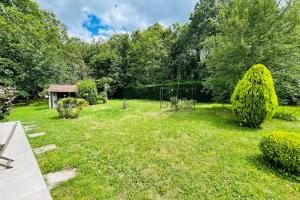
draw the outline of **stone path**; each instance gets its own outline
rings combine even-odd
[[[48,173],[48,174],[44,176],[46,180],[49,189],[50,189],[54,188],[56,185],[62,182],[64,182],[75,177],[76,175],[76,169],[74,168],[70,168],[72,169],[66,169],[61,171]]]
[[[35,154],[40,154],[53,150],[57,148],[55,144],[50,144],[45,146],[34,148],[33,151]]]
[[[37,128],[37,125],[27,125],[29,126],[24,126],[25,131],[29,131],[33,130]]]
[[[45,134],[45,132],[40,132],[42,133],[38,133],[28,134],[29,139],[30,138],[33,138],[41,136],[44,136]]]
[[[13,168],[11,169],[0,168],[0,199],[3,200],[52,200],[51,196],[40,170],[33,153],[22,126],[18,121],[18,125],[16,131],[3,155],[10,158],[15,160],[11,164]],[[10,131],[13,124],[11,121],[6,123],[0,123],[1,129],[0,128],[1,134],[5,138],[7,137]]]
[[[22,122],[22,123],[24,126],[31,125],[35,124],[35,121],[30,121],[32,122]]]

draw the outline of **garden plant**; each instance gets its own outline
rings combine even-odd
[[[71,98],[66,98],[59,100],[57,104],[57,110],[61,118],[70,119],[76,118],[80,115],[79,114],[83,109],[83,108],[88,106],[88,102],[87,101],[83,99]]]
[[[15,98],[15,92],[12,88],[3,86],[0,85],[0,120],[4,119],[10,112],[12,108],[13,102]]]
[[[260,148],[264,157],[269,161],[282,168],[292,173],[300,174],[300,134],[298,133],[280,131],[276,131],[269,135],[264,137],[261,142],[260,144]]]
[[[271,119],[276,112],[278,107],[278,101],[273,82],[272,76],[270,72],[267,67],[261,64],[257,64],[252,66],[238,83],[231,98],[232,109],[235,117],[238,122],[245,126],[252,128],[256,128],[260,126],[265,120]]]
[[[95,81],[91,80],[82,80],[77,83],[79,97],[88,101],[90,105],[93,105],[97,103],[98,93]]]
[[[273,117],[274,119],[278,119],[286,121],[291,121],[289,122],[297,121],[297,117],[290,113],[288,113],[276,112],[274,116]]]

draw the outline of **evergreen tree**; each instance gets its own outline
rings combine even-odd
[[[232,108],[236,119],[243,125],[248,127],[255,128],[259,127],[263,121],[271,119],[275,113],[278,107],[278,101],[276,93],[274,87],[272,76],[269,70],[262,64],[258,64],[251,67],[244,76],[238,83],[231,98]]]

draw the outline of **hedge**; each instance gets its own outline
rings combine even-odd
[[[206,102],[211,101],[212,97],[211,93],[204,89],[202,82],[185,82],[183,83],[170,83],[151,85],[146,85],[134,87],[128,87],[124,88],[121,92],[122,94],[122,98],[131,99],[141,99],[160,100],[160,88],[162,87],[166,87],[170,89],[168,90],[164,90],[164,97],[163,95],[164,100],[169,100],[173,96],[177,96],[177,87],[179,88],[178,93],[178,98],[182,98],[191,99],[192,97],[192,91],[187,89],[195,88],[194,100],[196,100],[202,102]]]
[[[300,173],[300,134],[298,133],[285,132],[281,131],[277,131],[263,138],[260,144],[260,148],[265,159],[288,171],[292,173]]]

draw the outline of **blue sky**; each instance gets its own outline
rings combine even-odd
[[[98,36],[100,34],[100,30],[108,31],[113,29],[113,27],[108,25],[103,24],[102,19],[97,17],[95,14],[91,13],[87,15],[88,19],[83,22],[82,26],[90,32],[92,36]]]
[[[193,11],[195,5],[198,0],[36,0],[43,9],[52,10],[56,15],[68,28],[69,34],[72,36],[78,37],[88,42],[98,38],[106,39],[115,33],[123,33],[130,32],[136,29],[143,29],[158,22],[165,26],[169,26],[174,23],[182,23],[187,22],[191,12]]]

